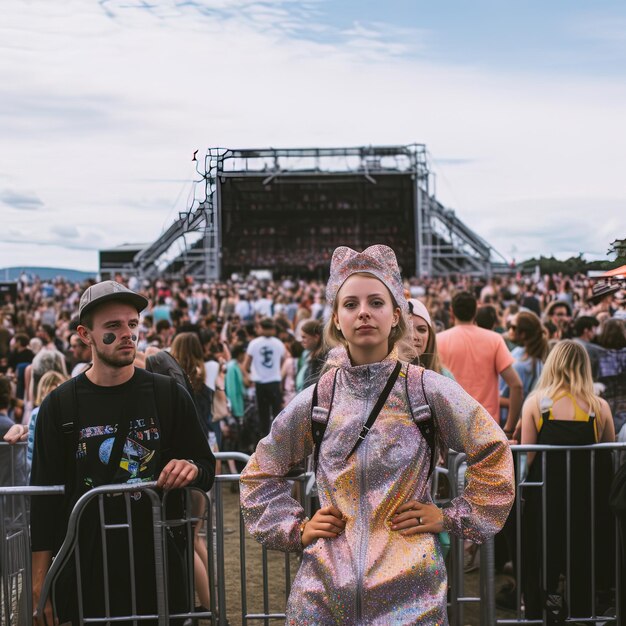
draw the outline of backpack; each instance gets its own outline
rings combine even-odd
[[[405,389],[412,418],[430,449],[429,479],[436,466],[437,450],[436,437],[437,433],[436,416],[434,409],[428,400],[425,390],[423,376],[424,368],[409,364],[398,374],[405,380]],[[314,445],[314,471],[317,471],[318,462],[320,449],[328,423],[334,397],[337,375],[340,368],[334,368],[324,373],[314,387],[311,414],[311,429]],[[409,384],[413,388],[421,389],[421,397],[414,397],[409,394]],[[368,429],[363,436],[367,435]]]
[[[208,433],[209,429],[208,424],[211,420],[212,393],[206,386],[197,393],[194,390],[191,382],[187,374],[173,355],[165,350],[160,351],[146,358],[145,370],[149,372],[166,376],[173,379],[180,385],[185,388],[193,400],[199,422],[204,435],[208,438]]]
[[[150,372],[164,375],[172,378],[187,390],[193,399],[194,393],[193,388],[190,380],[188,376],[181,366],[172,354],[164,350],[160,351],[146,358],[145,369]]]

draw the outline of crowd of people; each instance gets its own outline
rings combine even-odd
[[[385,340],[409,362],[441,375],[423,388],[427,404],[432,393],[438,419],[449,428],[442,438],[455,448],[472,450],[482,435],[524,444],[540,443],[577,445],[626,439],[626,300],[623,282],[576,276],[513,276],[406,279],[377,265],[379,252],[359,260],[371,266],[347,272],[334,256],[329,284],[286,278],[278,280],[247,279],[203,283],[190,279],[143,282],[136,278],[115,277],[146,301],[132,334],[135,347],[133,366],[150,371],[156,355],[166,351],[182,368],[205,436],[213,450],[237,450],[256,454],[242,484],[242,502],[251,531],[270,546],[290,549],[294,539],[291,516],[299,523],[302,545],[327,536],[322,529],[329,523],[333,536],[344,533],[347,517],[333,506],[337,499],[330,496],[319,517],[304,521],[290,503],[276,513],[286,528],[264,528],[269,519],[259,513],[270,505],[255,488],[255,476],[294,462],[303,450],[289,447],[293,425],[272,425],[280,413],[309,424],[302,400],[331,368],[342,371],[341,385],[370,385],[358,368],[357,353],[369,364],[370,354],[362,353],[358,337],[351,339],[341,327],[337,297],[344,284],[370,291],[373,287],[349,281],[363,272],[374,275],[390,292],[392,309],[399,312]],[[1,304],[0,351],[0,436],[11,443],[28,440],[28,463],[33,459],[39,410],[47,395],[64,383],[98,367],[99,360],[77,313],[87,286],[62,279],[42,280],[24,273],[18,281],[17,299]],[[414,515],[430,532],[457,531],[468,540],[482,537],[482,525],[496,531],[493,514],[504,524],[507,509],[504,486],[498,512],[477,513],[475,533],[466,530],[450,511],[441,520],[430,508],[397,509],[400,530],[410,529]],[[547,580],[531,576],[511,584],[509,598],[517,583],[523,584],[529,610],[534,615],[541,613],[538,585],[546,592],[555,590],[566,566],[555,558]],[[292,614],[310,619],[321,611],[319,604],[305,605],[299,600],[291,605]],[[516,559],[505,525],[499,559],[503,562]],[[458,416],[438,395],[456,396],[458,388],[466,395],[456,398],[466,413]],[[572,577],[577,585],[588,561],[580,560]],[[350,406],[349,393],[340,388],[335,401]],[[577,608],[584,611],[591,600],[581,592]],[[434,580],[431,597],[441,596],[440,579]],[[330,469],[321,475],[322,491],[329,486]],[[385,353],[375,359],[388,376]],[[421,484],[428,475],[426,464],[415,478]],[[415,608],[410,602],[403,610],[412,615]],[[532,524],[525,521],[525,533],[532,533]],[[354,298],[355,310],[361,306],[358,293]],[[382,584],[381,600],[389,590]],[[372,612],[387,610],[380,604]],[[341,345],[348,354],[336,352]]]
[[[511,436],[524,399],[536,383],[550,348],[561,339],[571,338],[583,345],[589,355],[596,390],[608,398],[618,434],[626,422],[625,391],[620,375],[624,370],[624,326],[626,303],[620,286],[579,276],[509,277],[485,279],[466,277],[408,280],[403,284],[410,302],[419,307],[425,344],[419,353],[422,364],[439,372],[451,374],[484,405]],[[321,328],[330,315],[323,282],[288,279],[277,281],[258,280],[199,283],[192,280],[140,282],[137,278],[117,279],[145,295],[149,302],[138,329],[138,364],[154,350],[170,349],[177,334],[195,332],[200,342],[204,361],[206,386],[215,393],[218,374],[224,377],[230,419],[209,428],[225,446],[240,445],[245,452],[251,451],[259,437],[268,433],[270,420],[295,394],[318,379],[326,358]],[[0,373],[13,381],[10,416],[18,424],[31,425],[31,435],[42,394],[37,392],[42,378],[49,371],[57,372],[45,380],[44,390],[84,371],[91,361],[91,352],[76,332],[78,299],[85,286],[62,279],[42,280],[23,273],[18,282],[17,301],[3,303],[0,331]],[[480,338],[494,343],[498,363],[487,372]],[[452,304],[455,294],[467,293],[469,311],[453,311]],[[483,334],[476,331],[480,327],[498,334]],[[521,378],[522,388],[518,387],[514,374]],[[422,341],[416,325],[416,343]],[[477,304],[474,315],[472,297]]]

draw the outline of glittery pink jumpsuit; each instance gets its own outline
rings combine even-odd
[[[447,576],[437,535],[427,533],[404,537],[390,528],[390,518],[399,505],[411,499],[430,502],[428,479],[430,452],[411,416],[404,377],[399,377],[373,427],[354,455],[345,460],[396,362],[394,352],[380,363],[352,367],[344,350],[328,425],[320,451],[317,481],[321,506],[334,505],[347,517],[346,532],[333,539],[320,538],[304,549],[302,563],[291,590],[287,608],[287,625],[384,626],[418,624],[447,625],[446,604]],[[503,526],[514,499],[513,464],[508,442],[492,417],[454,382],[431,371],[424,372],[427,397],[436,414],[438,432],[445,445],[468,455],[465,493],[443,511],[445,530],[480,543]],[[312,387],[300,393],[274,421],[270,434],[261,441],[241,477],[241,503],[247,529],[268,548],[290,551],[302,551],[299,526],[305,516],[301,505],[290,496],[291,486],[283,476],[312,452],[311,419]],[[421,384],[408,386],[413,408],[425,405]]]

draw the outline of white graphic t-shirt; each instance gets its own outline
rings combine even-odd
[[[254,339],[249,343],[246,353],[252,357],[251,369],[251,377],[254,382],[260,383],[281,382],[281,360],[286,351],[284,345],[280,340],[275,337],[266,337],[262,336]]]

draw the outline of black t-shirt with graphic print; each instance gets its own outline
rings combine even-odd
[[[78,417],[74,426],[77,441],[75,468],[66,469],[68,437],[62,433],[60,426],[63,422],[59,398],[61,387],[49,394],[40,407],[36,427],[31,478],[31,485],[65,485],[72,474],[74,487],[67,498],[46,496],[33,497],[31,509],[31,534],[33,551],[58,549],[65,533],[69,511],[80,495],[93,486],[113,483],[118,484],[156,480],[162,468],[172,459],[192,459],[200,469],[194,485],[208,491],[213,481],[215,460],[200,427],[193,402],[186,390],[173,382],[173,415],[168,415],[166,407],[160,407],[157,413],[153,374],[136,368],[133,377],[125,383],[111,387],[104,387],[93,384],[84,373],[78,376],[75,382]],[[119,465],[111,469],[108,464],[118,428],[128,430]],[[63,385],[73,385],[72,380]]]
[[[157,463],[160,456],[160,441],[161,435],[156,416],[156,404],[150,379],[135,381],[135,377],[126,383],[113,388],[100,388],[90,382],[85,375],[78,379],[76,390],[80,410],[80,425],[77,430],[78,440],[76,455],[77,470],[86,487],[98,486],[102,484],[142,482],[156,480],[160,469]],[[108,463],[119,428],[127,429],[128,433],[122,451],[120,462],[112,469]]]

